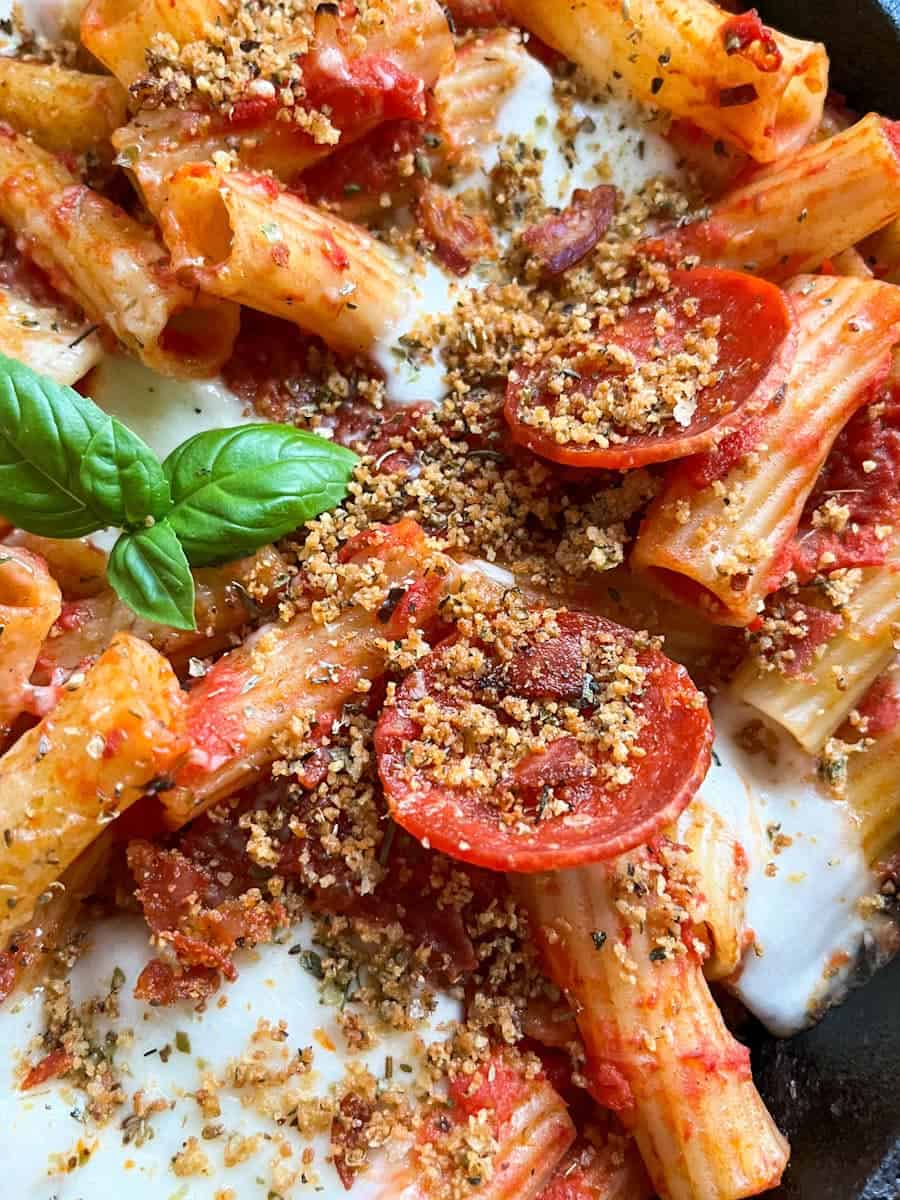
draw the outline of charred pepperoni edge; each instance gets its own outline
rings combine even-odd
[[[567,868],[615,857],[648,841],[681,813],[701,784],[710,764],[713,728],[705,703],[684,669],[653,649],[639,653],[639,661],[651,674],[639,704],[647,722],[639,744],[649,750],[645,758],[636,761],[634,780],[627,786],[636,794],[651,797],[656,806],[627,818],[626,828],[593,837],[585,826],[566,831],[559,817],[541,822],[529,835],[502,830],[493,816],[486,813],[478,793],[432,784],[413,790],[404,767],[404,752],[414,720],[406,715],[406,707],[421,686],[422,672],[454,642],[452,636],[435,648],[399,686],[394,706],[384,708],[374,735],[379,772],[391,813],[398,824],[430,847],[468,863],[490,869],[526,873]],[[586,614],[570,614],[589,622],[594,633],[608,632],[630,644],[635,633],[604,619]],[[666,794],[660,793],[659,768],[673,774],[672,763],[681,760],[684,768],[661,782]],[[616,792],[612,792],[608,803],[615,804]]]
[[[725,283],[746,289],[748,305],[755,300],[771,307],[770,320],[775,320],[777,307],[784,329],[784,337],[752,388],[719,416],[703,412],[703,398],[701,393],[700,415],[691,423],[699,428],[653,435],[643,434],[629,435],[629,442],[604,448],[559,443],[552,437],[523,423],[519,417],[522,390],[542,374],[540,369],[508,382],[504,412],[514,440],[542,457],[569,466],[623,470],[695,455],[712,450],[730,435],[738,437],[743,426],[770,406],[784,383],[796,353],[796,337],[790,299],[774,285],[764,280],[738,272],[702,267],[691,271],[670,271],[670,279],[675,287],[682,288],[687,299],[698,283]],[[648,302],[642,299],[639,306],[644,309]],[[669,293],[657,299],[665,303]]]

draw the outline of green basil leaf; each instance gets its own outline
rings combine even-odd
[[[87,447],[79,475],[81,485],[94,510],[105,515],[107,523],[126,527],[139,524],[149,516],[159,520],[172,507],[169,486],[161,464],[151,449],[135,434],[115,418],[107,418],[106,422],[99,427]]]
[[[194,582],[187,559],[175,533],[165,519],[144,530],[122,534],[114,546],[107,565],[107,579],[119,598],[142,618],[183,630],[196,630],[194,610],[195,597]]]
[[[288,533],[320,513],[337,505],[345,497],[349,480],[357,460],[351,451],[314,435],[280,424],[249,424],[233,428],[199,433],[174,450],[162,464],[169,480],[174,505],[168,517],[192,565],[206,565],[245,555]]]
[[[70,538],[82,536],[111,524],[126,524],[163,511],[163,493],[157,462],[151,450],[121,427],[88,398],[35,372],[23,364],[0,354],[0,510],[8,520],[38,535]],[[124,487],[116,488],[116,455],[120,453],[126,478]],[[153,501],[153,507],[132,518],[142,496]]]

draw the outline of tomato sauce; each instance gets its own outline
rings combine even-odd
[[[880,565],[885,562],[888,540],[878,537],[877,526],[894,524],[900,517],[900,388],[888,387],[878,403],[857,411],[839,435],[807,501],[794,542],[792,565],[801,582],[808,580],[823,566],[829,570]],[[812,515],[830,499],[847,510],[846,523],[842,531],[815,526]]]

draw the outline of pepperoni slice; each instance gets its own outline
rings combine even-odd
[[[612,329],[597,331],[592,345],[572,354],[561,366],[556,361],[515,368],[508,379],[505,414],[515,440],[541,456],[571,466],[624,469],[675,459],[709,449],[725,435],[768,406],[784,382],[795,352],[790,301],[774,284],[743,273],[715,268],[698,268],[692,271],[669,271],[669,290],[635,301]]]
[[[393,818],[425,844],[464,861],[496,870],[531,872],[563,868],[614,857],[651,838],[687,805],[709,766],[712,728],[705,700],[684,671],[654,648],[645,637],[598,616],[565,611],[524,610],[494,614],[479,625],[477,637],[452,636],[434,648],[402,682],[382,714],[374,734],[379,770]]]

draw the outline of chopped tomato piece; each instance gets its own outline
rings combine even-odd
[[[342,1099],[332,1120],[330,1135],[331,1152],[335,1169],[345,1189],[350,1190],[360,1169],[365,1165],[368,1148],[367,1128],[374,1114],[374,1105],[358,1093],[348,1092]]]
[[[224,886],[210,869],[190,859],[178,850],[162,848],[136,839],[128,845],[127,860],[137,882],[136,896],[143,908],[148,925],[160,940],[169,943],[182,966],[210,969],[232,980],[238,974],[230,958],[236,948],[271,940],[276,927],[286,921],[286,912],[279,903],[255,899],[253,903],[226,896]]]
[[[137,999],[145,1001],[153,1006],[168,1006],[182,1000],[188,1000],[197,1003],[204,1001],[218,989],[221,977],[217,970],[202,966],[194,966],[178,969],[158,959],[153,959],[142,970],[136,983],[134,995]]]
[[[560,212],[550,214],[524,231],[521,240],[531,254],[539,260],[546,275],[553,276],[560,274],[577,264],[594,248],[606,232],[615,214],[618,194],[617,188],[607,185],[601,185],[589,190],[576,190],[569,205]]]
[[[69,1052],[60,1047],[48,1054],[29,1070],[21,1085],[21,1090],[25,1091],[45,1083],[52,1079],[65,1075],[72,1068],[74,1060]]]
[[[646,841],[678,815],[701,782],[709,764],[712,727],[704,699],[681,668],[664,657],[645,638],[600,617],[564,611],[499,611],[474,640],[455,635],[436,646],[399,685],[393,702],[384,708],[374,736],[379,770],[393,818],[426,845],[468,862],[497,870],[528,872],[557,869],[614,857]]]
[[[786,660],[782,669],[787,678],[803,677],[816,657],[817,650],[830,642],[843,627],[844,621],[841,614],[796,601],[788,604],[787,608],[791,619],[803,633],[785,638],[785,648],[793,652],[793,657]]]
[[[782,66],[783,56],[771,29],[763,24],[756,9],[751,10],[728,18],[721,27],[721,37],[726,54],[742,56],[757,69],[765,73],[775,72]]]
[[[680,458],[706,450],[768,406],[786,378],[795,350],[790,301],[776,286],[750,275],[714,268],[699,268],[693,271],[670,271],[668,291],[635,301],[609,333],[597,331],[592,342],[604,341],[603,349],[579,348],[561,366],[554,363],[521,366],[510,373],[504,412],[515,440],[541,456],[571,466],[623,469]]]
[[[314,109],[326,108],[334,125],[345,132],[374,125],[387,120],[424,119],[426,112],[426,94],[423,78],[405,71],[389,59],[370,55],[347,58],[330,47],[318,54],[312,53],[304,63],[303,73],[307,104]]]
[[[889,672],[878,677],[865,694],[857,709],[862,722],[859,727],[864,730],[865,736],[876,738],[882,734],[892,732],[900,723],[900,680],[893,674]],[[850,735],[852,727],[845,732]]]

